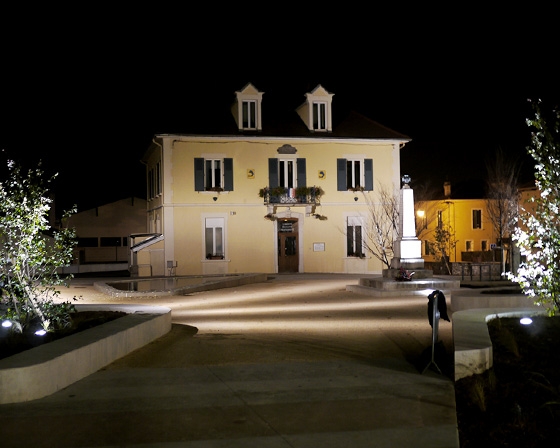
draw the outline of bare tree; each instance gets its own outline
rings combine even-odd
[[[510,238],[517,224],[518,216],[519,195],[518,190],[518,181],[519,167],[516,160],[506,158],[501,148],[498,148],[495,154],[495,159],[487,163],[486,200],[486,205],[488,217],[494,228],[497,234],[499,246],[501,250],[502,268],[502,272],[506,272],[506,260],[511,260],[511,244],[506,244],[506,239]]]
[[[397,190],[392,190],[384,184],[378,183],[378,187],[373,198],[371,194],[363,193],[368,209],[369,219],[363,244],[366,251],[379,260],[389,269],[394,252],[394,244],[399,235],[399,205],[400,197]]]

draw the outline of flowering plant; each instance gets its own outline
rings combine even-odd
[[[399,273],[397,274],[396,279],[398,281],[411,281],[413,276],[416,272],[410,272],[406,270],[402,267],[399,268]]]

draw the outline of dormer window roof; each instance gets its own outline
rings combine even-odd
[[[332,132],[332,98],[334,94],[328,92],[319,84],[315,89],[305,95],[307,100],[302,105],[298,107],[297,112],[310,131],[317,132]]]
[[[235,102],[232,106],[232,113],[235,119],[237,126],[240,131],[248,130],[253,131],[258,130],[258,131],[262,130],[262,97],[264,92],[260,92],[249,82],[243,89],[235,92],[236,96]]]

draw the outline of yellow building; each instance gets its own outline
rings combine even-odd
[[[362,238],[369,214],[362,190],[375,202],[377,184],[398,190],[400,186],[400,149],[411,139],[355,112],[338,109],[332,94],[320,85],[309,92],[302,92],[303,101],[288,109],[272,100],[267,103],[267,96],[250,83],[232,95],[232,103],[224,122],[218,123],[222,110],[210,115],[206,128],[212,131],[155,135],[143,158],[147,170],[148,190],[148,232],[153,236],[144,242],[140,237],[132,246],[132,269],[141,276],[230,274],[253,272],[280,273],[284,272],[381,273],[383,267],[377,259],[365,253]]]
[[[446,199],[420,202],[415,203],[416,211],[418,239],[422,240],[422,255],[426,262],[435,262],[433,247],[434,241],[434,233],[437,228],[442,226],[449,229],[456,244],[448,248],[447,253],[451,262],[472,261],[472,257],[468,256],[464,253],[481,252],[489,252],[496,246],[498,237],[487,212],[487,199]],[[479,253],[480,261],[486,261],[489,257]]]

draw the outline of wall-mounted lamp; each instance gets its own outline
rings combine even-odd
[[[418,218],[421,220],[422,229],[426,229],[427,227],[427,221],[426,217],[425,212],[424,210],[418,210],[417,213]]]
[[[213,199],[215,201],[217,201],[218,197],[216,196],[214,196]]]
[[[353,198],[355,199],[353,200],[358,201],[358,197],[357,196]]]

